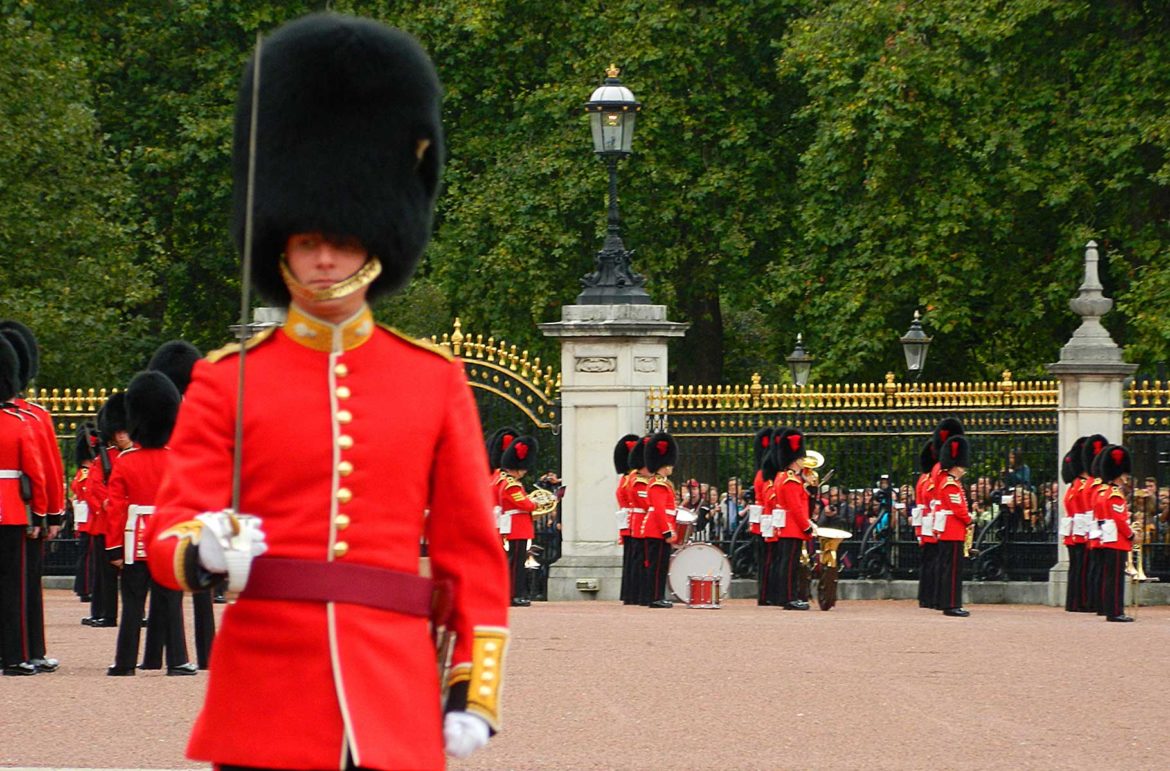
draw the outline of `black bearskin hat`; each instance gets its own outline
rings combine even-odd
[[[8,325],[16,322],[0,322],[0,337],[4,337],[9,342],[16,354],[19,363],[18,372],[18,392],[23,391],[27,386],[39,365],[39,358],[37,351],[35,339],[31,339],[31,332],[21,325],[21,329],[25,330],[29,336],[25,336],[17,329]]]
[[[111,443],[115,434],[119,431],[128,431],[128,423],[126,411],[126,392],[119,392],[110,396],[99,410],[97,416],[97,423],[99,432],[103,441]]]
[[[757,431],[754,438],[754,450],[755,466],[757,470],[762,470],[762,466],[765,457],[769,454],[774,436],[774,429],[770,427],[765,427]]]
[[[501,459],[504,452],[519,434],[517,430],[508,426],[496,430],[489,438],[487,442],[487,451],[490,471],[501,468]]]
[[[919,468],[922,473],[930,473],[933,469],[936,462],[937,464],[937,454],[933,439],[926,441],[920,452],[919,461]]]
[[[162,448],[169,439],[173,430],[182,398],[174,383],[162,372],[151,370],[137,373],[127,388],[125,401],[128,430],[132,439],[144,448]]]
[[[622,475],[627,473],[631,470],[630,461],[631,451],[640,444],[640,436],[633,434],[627,434],[620,439],[615,446],[613,456],[615,470],[617,474]]]
[[[788,428],[783,430],[775,439],[774,444],[775,460],[778,472],[788,468],[794,461],[806,457],[806,449],[803,431],[796,429]]]
[[[939,451],[943,443],[949,438],[953,436],[960,436],[965,434],[965,430],[961,421],[956,417],[946,417],[940,421],[933,433],[933,442],[936,453]]]
[[[201,352],[192,344],[183,340],[172,340],[161,345],[153,354],[146,369],[160,371],[169,378],[181,395],[185,394],[190,381],[193,368],[195,364],[202,356]]]
[[[1082,448],[1082,462],[1084,469],[1088,470],[1092,476],[1099,477],[1099,474],[1094,466],[1093,462],[1102,451],[1110,444],[1104,435],[1098,434],[1094,434],[1085,438]]]
[[[650,435],[646,435],[639,440],[630,451],[628,461],[630,469],[637,470],[644,468],[646,465],[646,447],[652,437]]]
[[[429,237],[442,162],[441,86],[431,59],[411,36],[375,21],[328,12],[309,15],[282,26],[262,41],[253,217],[253,285],[273,303],[287,304],[290,297],[277,266],[289,236],[306,231],[355,238],[382,263],[382,273],[369,287],[370,299],[401,287],[411,276]],[[237,100],[233,156],[233,234],[242,255],[246,214],[253,61],[251,56],[243,74]],[[429,142],[420,159],[419,144]]]
[[[21,388],[20,377],[21,371],[19,357],[14,347],[4,336],[0,334],[0,402],[8,402],[20,392]]]
[[[80,467],[84,462],[93,460],[97,451],[95,443],[97,439],[96,425],[91,421],[87,421],[79,425],[75,433],[74,457],[75,465]]]
[[[517,436],[502,453],[500,468],[510,470],[516,470],[535,471],[539,449],[538,441],[532,436]]]
[[[1130,474],[1132,470],[1131,456],[1127,449],[1119,445],[1109,445],[1100,454],[1100,478],[1107,483],[1112,482],[1124,474]]]
[[[678,446],[676,441],[669,433],[659,432],[649,437],[649,441],[644,443],[645,465],[648,470],[653,473],[667,466],[675,466],[678,456]]]
[[[1062,480],[1067,484],[1072,482],[1085,471],[1083,456],[1083,448],[1088,437],[1082,436],[1077,439],[1062,460],[1061,469]]]
[[[939,452],[939,464],[942,469],[947,470],[957,467],[967,468],[970,464],[970,452],[968,440],[962,435],[951,435],[942,445]]]

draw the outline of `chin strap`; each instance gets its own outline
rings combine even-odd
[[[382,273],[382,266],[377,256],[371,256],[369,260],[357,271],[348,277],[324,289],[315,290],[305,286],[296,279],[288,265],[286,259],[282,257],[279,266],[282,277],[292,296],[298,299],[315,302],[327,301],[342,298],[372,283]]]

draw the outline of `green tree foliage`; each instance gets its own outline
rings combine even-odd
[[[1072,0],[705,0],[570,2],[563,0],[335,0],[333,9],[373,16],[409,30],[432,52],[445,85],[449,157],[434,239],[411,290],[378,306],[380,317],[415,334],[442,334],[458,314],[467,332],[485,332],[555,361],[556,347],[535,329],[572,302],[602,243],[607,173],[592,154],[583,104],[612,61],[643,105],[632,157],[619,166],[623,236],[654,300],[693,328],[672,354],[676,382],[744,381],[754,370],[775,379],[799,331],[816,359],[814,379],[871,379],[903,368],[897,339],[918,307],[935,339],[926,376],[949,380],[1041,374],[1078,322],[1066,305],[1080,280],[1082,244],[1094,237],[1108,256],[1105,283],[1119,310],[1105,319],[1132,359],[1151,365],[1170,354],[1170,260],[1166,260],[1169,13],[1153,3]],[[0,62],[6,73],[39,70],[61,82],[50,98],[25,96],[22,114],[7,121],[0,220],[8,253],[18,227],[63,233],[69,218],[87,217],[105,245],[101,257],[76,237],[50,252],[85,251],[101,269],[85,284],[96,315],[56,308],[62,325],[93,323],[74,339],[55,339],[57,361],[82,361],[93,340],[133,339],[103,361],[128,376],[141,362],[131,352],[179,335],[206,349],[223,343],[237,312],[238,262],[228,235],[231,123],[237,78],[259,32],[327,3],[266,0],[131,1],[0,0],[10,24],[25,24],[4,46],[31,45]],[[36,144],[73,150],[60,164],[89,164],[78,182],[51,186],[50,205],[38,194],[16,196],[9,180],[36,184],[17,162]],[[70,282],[19,295],[30,309],[81,293],[74,259]],[[140,283],[111,297],[95,288],[128,275]],[[84,113],[85,119],[48,119],[58,101]],[[33,226],[13,199],[43,206]],[[84,138],[64,136],[62,126],[85,124]]]
[[[156,297],[152,281],[158,257],[149,247],[134,253],[133,242],[153,243],[149,227],[126,216],[133,207],[135,191],[104,145],[92,105],[89,74],[82,60],[59,50],[52,36],[17,17],[7,17],[0,28],[0,259],[0,316],[21,320],[37,334],[42,356],[38,384],[71,388],[116,382],[142,363],[140,341],[148,323],[141,310]]]

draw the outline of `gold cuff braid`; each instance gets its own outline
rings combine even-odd
[[[508,629],[500,627],[475,627],[472,647],[470,681],[468,686],[467,711],[479,716],[487,721],[494,731],[500,730],[500,717],[499,700],[502,681],[504,656],[506,652],[509,636]]]
[[[279,266],[282,277],[291,294],[298,299],[315,302],[327,301],[342,298],[373,282],[382,273],[382,266],[377,256],[371,256],[360,269],[348,277],[322,290],[315,290],[301,284],[292,273],[284,256],[280,261]]]

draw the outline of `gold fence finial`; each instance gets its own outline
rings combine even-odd
[[[453,332],[450,337],[452,345],[452,351],[455,356],[462,356],[462,345],[464,338],[461,328],[461,321],[459,317],[456,317],[453,326]]]

